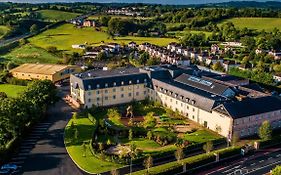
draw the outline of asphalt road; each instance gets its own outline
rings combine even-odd
[[[64,101],[60,100],[55,106],[50,108],[48,112],[48,116],[44,122],[45,123],[51,123],[41,137],[35,144],[33,148],[28,154],[22,165],[22,170],[24,175],[47,175],[45,174],[52,175],[78,175],[82,174],[72,161],[68,155],[64,146],[63,137],[64,132],[64,128],[66,125],[71,115],[72,110]]]
[[[206,172],[202,172],[198,174],[203,175],[253,175],[263,175],[270,172],[276,165],[281,165],[281,149],[279,148],[270,148],[272,149],[268,149],[258,152],[257,154],[240,159],[233,162],[230,162],[223,166],[217,167],[213,169]]]

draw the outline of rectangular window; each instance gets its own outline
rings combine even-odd
[[[136,96],[139,96],[139,92],[136,92]]]
[[[98,89],[96,92],[97,96],[99,93]]]
[[[108,96],[105,96],[105,100],[108,100]]]
[[[105,90],[105,94],[109,93],[108,92],[108,90]]]
[[[121,87],[121,91],[124,91],[124,89],[125,88]]]
[[[130,93],[127,95],[130,97],[133,95]]]
[[[91,99],[88,99],[88,102],[91,102]]]
[[[113,88],[113,92],[116,92],[116,90],[117,89]]]
[[[144,95],[146,95],[146,91],[144,91]]]
[[[113,95],[113,99],[116,99],[116,97],[117,96]]]
[[[121,98],[124,98],[124,94],[121,94]]]
[[[97,100],[98,101],[101,99],[98,97]]]

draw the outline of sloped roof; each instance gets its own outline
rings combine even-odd
[[[249,98],[242,101],[233,102],[229,103],[225,103],[218,106],[214,109],[216,111],[222,113],[235,119],[236,118],[240,118],[255,115],[261,114],[273,111],[281,110],[281,102],[280,98],[275,97],[271,96],[265,96],[267,97],[253,98]]]
[[[217,95],[222,95],[229,87],[225,85],[217,83],[213,81],[205,79],[206,78],[201,78],[193,76],[186,74],[182,74],[176,78],[175,77],[175,81],[191,86],[195,88],[197,88]]]

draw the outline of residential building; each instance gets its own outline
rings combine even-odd
[[[281,73],[277,73],[273,75],[273,78],[276,83],[280,83],[281,81]]]
[[[230,139],[235,132],[241,137],[246,137],[256,134],[263,121],[268,120],[274,129],[281,128],[281,100],[268,94],[252,89],[248,87],[235,84],[241,80],[236,81],[234,76],[230,81],[225,78],[219,78],[226,75],[213,74],[199,70],[194,67],[179,67],[171,65],[164,65],[160,66],[156,66],[140,68],[126,68],[103,71],[91,71],[80,74],[71,75],[70,81],[71,83],[71,96],[83,106],[87,109],[93,105],[98,106],[108,106],[117,105],[130,102],[133,100],[141,100],[148,98],[153,101],[158,101],[163,105],[181,113],[184,116]]]
[[[69,78],[71,73],[77,73],[81,72],[81,68],[77,66],[71,65],[65,65],[45,64],[24,64],[15,68],[10,71],[13,76],[19,79],[24,79],[29,80],[36,79],[43,80],[47,79],[50,80],[55,83],[63,80]]]
[[[96,27],[96,22],[93,20],[84,20],[83,22],[83,26],[86,27]]]

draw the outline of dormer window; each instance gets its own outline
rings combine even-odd
[[[100,88],[100,85],[98,84],[95,86],[98,88]]]
[[[144,79],[144,82],[147,82],[147,79]]]
[[[88,90],[91,90],[91,85],[88,85]]]
[[[113,86],[116,86],[116,82],[115,83],[114,81]]]
[[[106,82],[105,85],[106,89],[108,86],[108,84]]]
[[[132,81],[130,79],[129,84],[132,84]]]
[[[189,102],[189,98],[186,98],[186,102]]]
[[[137,80],[137,83],[139,83],[139,80]]]
[[[124,81],[123,82],[122,80],[121,85],[124,85]]]

